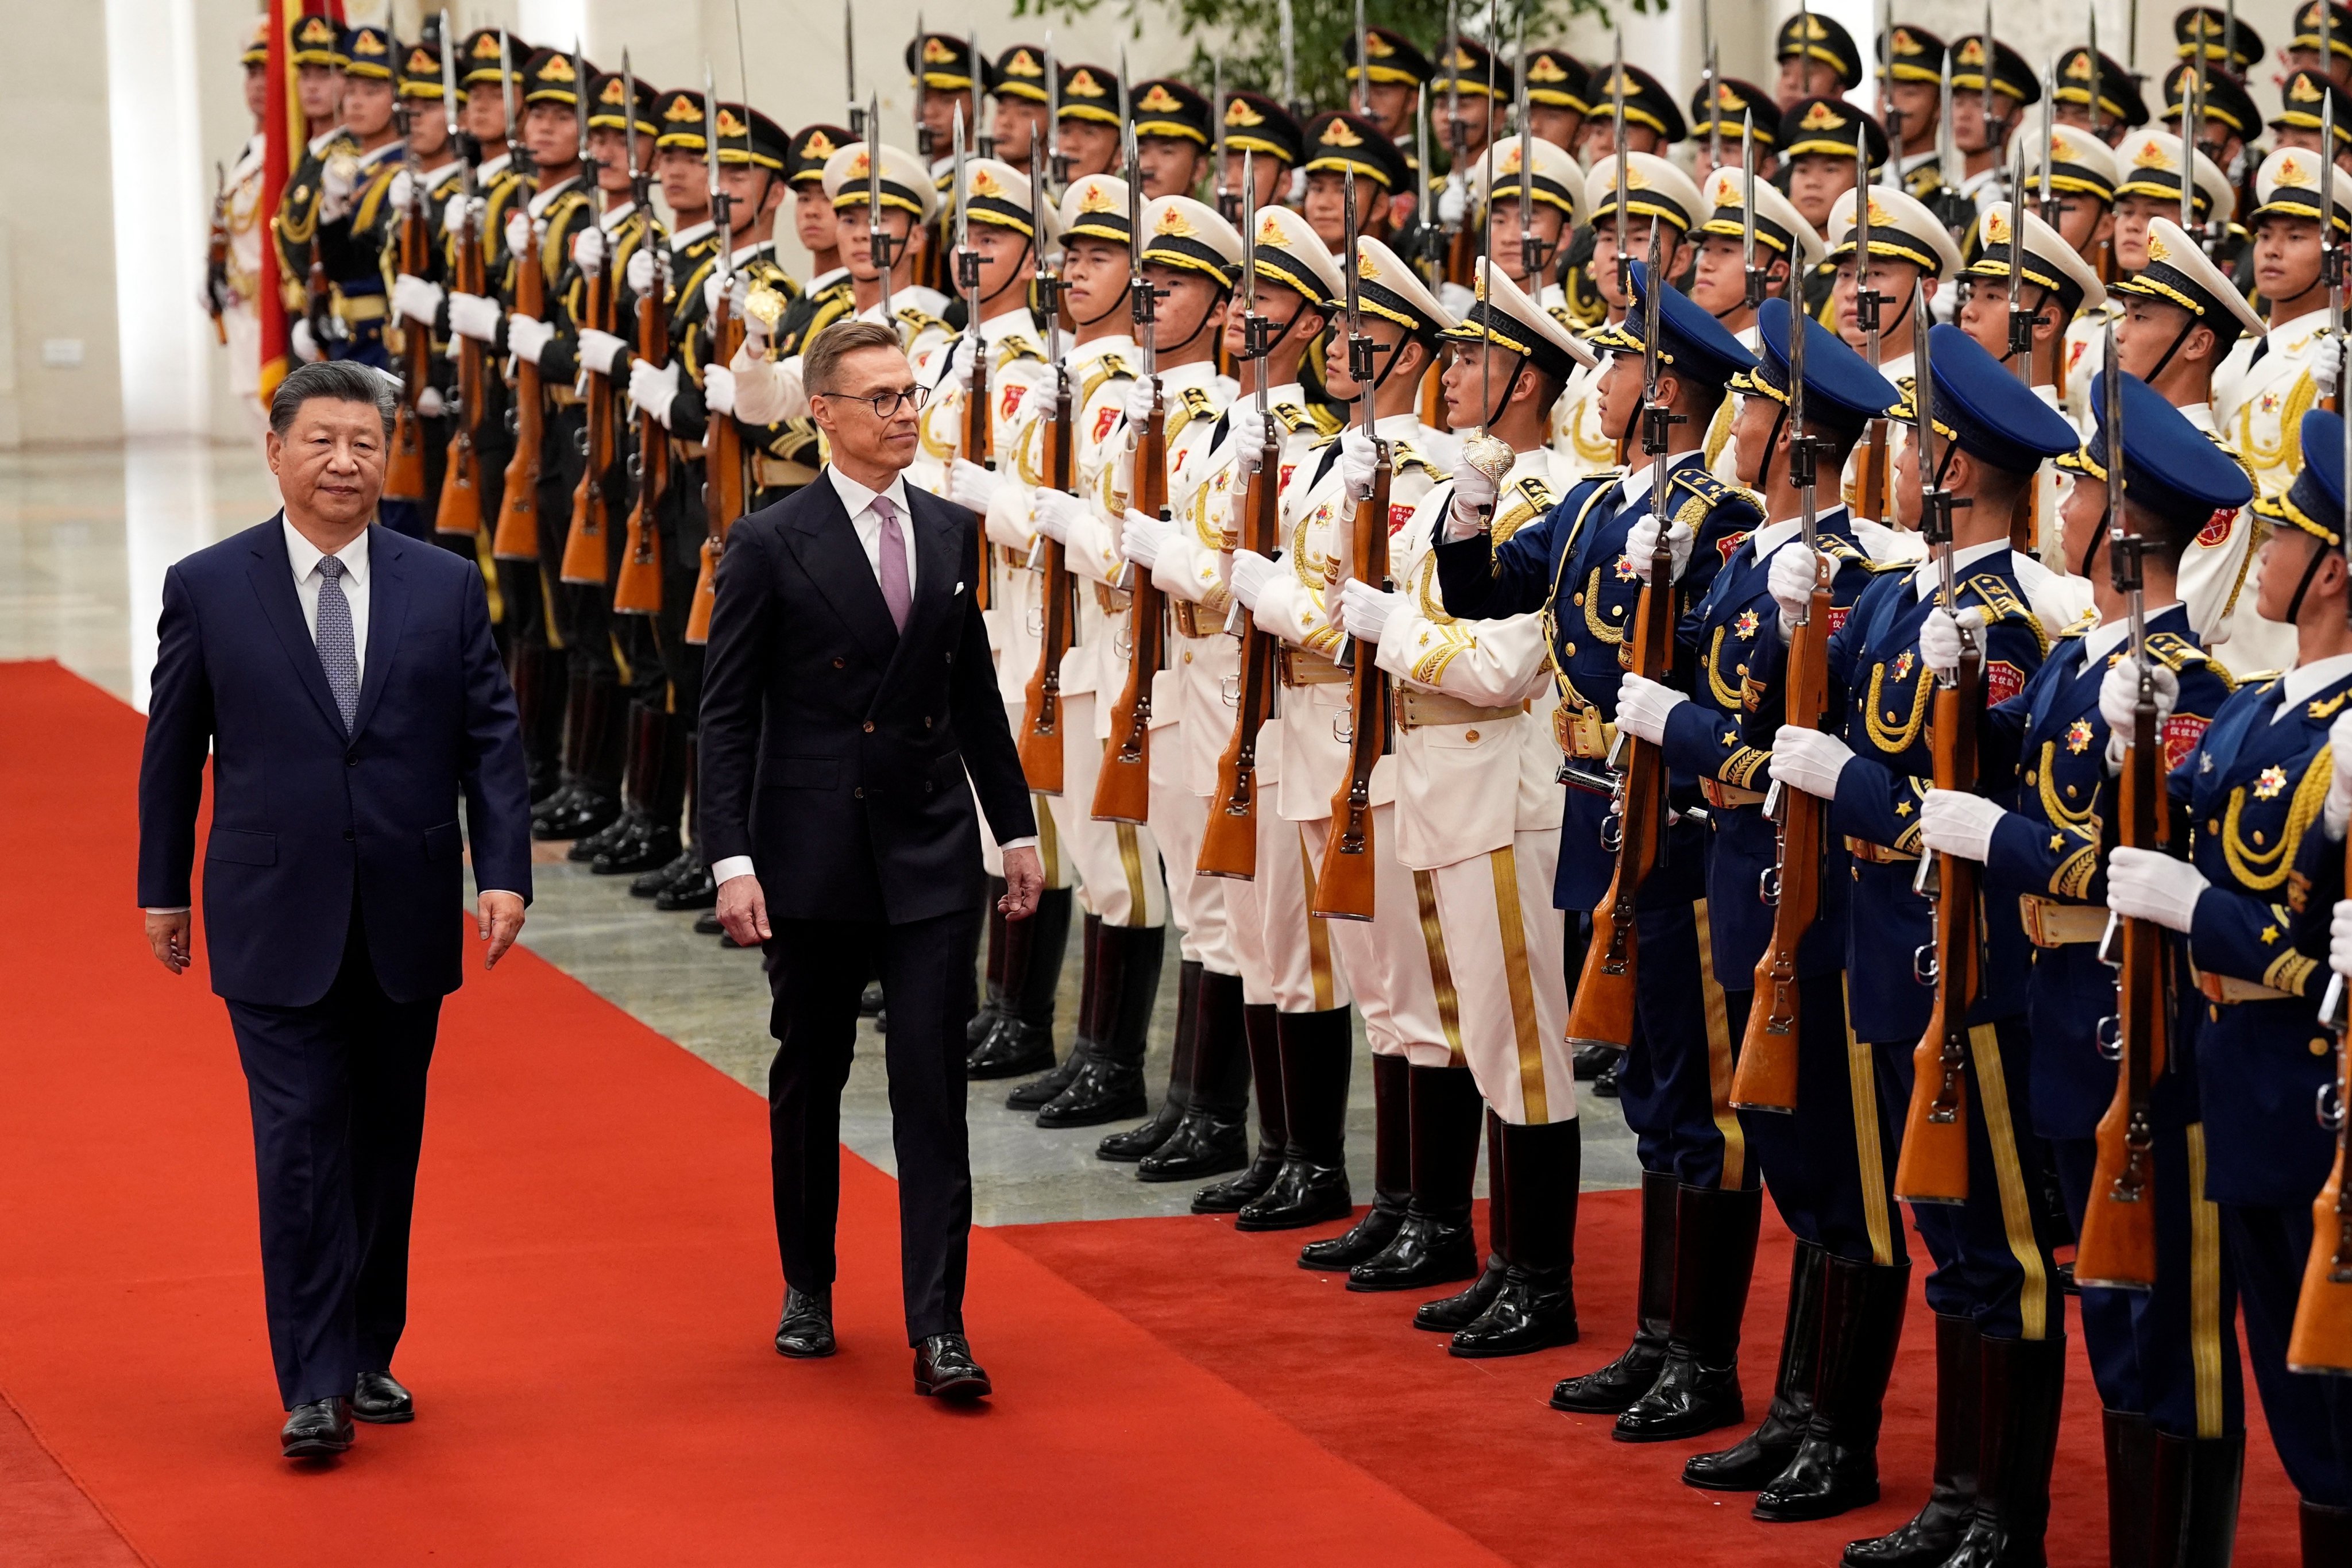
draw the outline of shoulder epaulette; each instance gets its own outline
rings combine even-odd
[[[1195,420],[1213,417],[1216,412],[1213,400],[1205,387],[1193,386],[1183,389],[1181,398],[1190,418]]]
[[[934,328],[944,331],[950,330],[945,321],[913,304],[898,307],[895,315],[897,321],[908,329],[910,337]]]
[[[1962,590],[1975,594],[1990,614],[1988,620],[1997,622],[2016,622],[2028,627],[2035,637],[2042,653],[2047,655],[2051,640],[2039,617],[2018,593],[2009,580],[1996,573],[1985,573],[1968,577],[1959,585]]]
[[[1319,428],[1317,422],[1304,406],[1295,403],[1285,402],[1273,405],[1271,413],[1287,433],[1297,435]],[[1188,402],[1192,395],[1187,392]]]
[[[2098,611],[2095,608],[2087,609],[2074,621],[2058,631],[2055,636],[2061,640],[2079,638],[2084,636],[2100,623]]]
[[[2148,651],[2158,662],[2176,673],[2189,666],[2211,663],[2210,655],[2196,643],[2175,633],[2160,632],[2149,634],[2145,640]]]
[[[1835,557],[1858,563],[1874,577],[1889,574],[1905,574],[1916,570],[1919,563],[1916,561],[1888,560],[1883,561],[1869,555],[1856,545],[1850,545],[1842,540],[1825,536],[1819,540],[1820,548]]]
[[[1412,469],[1417,469],[1427,474],[1434,480],[1442,480],[1448,476],[1436,467],[1430,458],[1408,442],[1400,440],[1391,443],[1393,471],[1400,473]],[[1331,439],[1336,440],[1339,437],[1335,436]]]
[[[1677,471],[1668,483],[1669,491],[1678,489],[1693,498],[1691,505],[1678,510],[1677,521],[1695,521],[1697,517],[1727,504],[1743,505],[1761,511],[1760,501],[1753,492],[1724,479],[1699,464],[1688,464]]]
[[[1044,357],[1042,349],[1025,338],[1017,335],[999,340],[995,361],[996,369],[1014,363],[1043,363]]]
[[[1134,378],[1134,373],[1117,354],[1106,354],[1083,380],[1076,394],[1074,408],[1082,408],[1089,403],[1096,392],[1108,383],[1115,380]]]

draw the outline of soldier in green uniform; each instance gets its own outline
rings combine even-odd
[[[1886,136],[1895,150],[1895,174],[1906,194],[1925,202],[1942,185],[1942,174],[1937,152],[1941,116],[1941,78],[1948,49],[1944,38],[1907,23],[1895,27],[1879,44]]]
[[[993,106],[990,115],[990,154],[1025,171],[1034,155],[1042,154],[1050,137],[1048,85],[1045,78],[1046,58],[1044,49],[1030,44],[1017,44],[1002,52],[994,65],[989,92]]]
[[[371,235],[390,310],[386,346],[397,354],[410,333],[424,332],[431,343],[426,384],[417,395],[425,467],[424,492],[416,509],[424,523],[423,533],[445,547],[471,556],[473,544],[460,536],[438,534],[431,526],[440,495],[452,423],[447,405],[455,377],[445,331],[436,331],[447,280],[442,223],[449,200],[459,190],[462,174],[450,108],[445,102],[443,56],[438,39],[408,45],[401,53],[396,87],[408,155],[385,182],[380,195],[363,202],[354,227]],[[412,272],[404,269],[403,229],[413,205],[421,205],[425,242]]]
[[[1056,176],[1068,184],[1093,174],[1116,173],[1119,163],[1125,108],[1119,80],[1114,73],[1101,66],[1082,64],[1061,67],[1060,109],[1055,127],[1055,154],[1061,164]]]
[[[327,159],[340,154],[347,163],[353,146],[339,121],[344,85],[341,36],[330,19],[310,15],[298,19],[289,29],[289,60],[297,71],[297,89],[310,135],[288,178],[271,223],[270,242],[276,258],[282,306],[294,328],[290,346],[299,358],[317,358],[331,319],[322,295],[318,321],[313,321],[308,282],[324,191]],[[308,336],[310,353],[300,346]]]
[[[824,188],[824,163],[855,139],[845,128],[819,123],[803,128],[789,139],[784,178],[792,192],[797,237],[813,258],[813,272],[804,289],[793,297],[771,327],[753,312],[746,337],[765,338],[777,359],[802,353],[818,331],[856,310],[848,268],[840,260],[836,212]],[[812,480],[821,465],[818,433],[810,420],[785,421],[772,427],[777,433],[756,457],[752,510],[771,503]]]

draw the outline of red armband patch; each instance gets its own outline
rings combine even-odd
[[[1727,563],[1736,551],[1749,536],[1749,532],[1742,531],[1732,533],[1718,541],[1717,547],[1724,563]]]
[[[1996,705],[2016,695],[2023,689],[2026,679],[2021,667],[2008,661],[1988,660],[1984,671],[1987,705]]]
[[[1402,532],[1410,521],[1415,509],[1410,505],[1391,503],[1388,515],[1388,530],[1392,536]]]
[[[1848,605],[1833,605],[1831,611],[1829,628],[1832,635],[1839,631],[1846,622],[1850,615],[1852,606]]]
[[[2198,715],[2176,713],[2168,717],[2163,725],[2161,737],[2164,761],[2168,772],[2177,767],[2195,751],[2209,725],[2209,720]]]

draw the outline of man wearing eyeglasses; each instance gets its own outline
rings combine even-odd
[[[976,1009],[973,973],[985,891],[974,797],[1004,852],[1006,918],[1028,919],[1044,883],[1029,795],[1000,697],[968,564],[978,557],[973,512],[903,482],[917,452],[922,393],[892,325],[851,320],[819,333],[803,363],[811,414],[833,453],[822,479],[737,523],[719,570],[701,710],[701,827],[718,889],[717,918],[739,943],[761,945],[774,1003],[770,1026],[780,1045],[770,1077],[773,1198],[787,1293],[775,1348],[795,1359],[832,1354],[840,1092],[849,1072],[861,990],[877,978],[891,1001],[887,1048],[900,1201],[903,1296],[918,1393],[969,1400],[992,1391],[963,1335],[961,1305],[971,1204],[965,1113],[965,1028]]]

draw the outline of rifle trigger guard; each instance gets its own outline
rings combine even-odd
[[[1030,605],[1026,622],[1026,629],[1030,634],[1042,636],[1044,630],[1045,606],[1041,604]]]
[[[1352,710],[1343,710],[1335,714],[1331,721],[1331,731],[1336,741],[1343,744],[1352,743],[1354,733]]]
[[[1623,825],[1622,814],[1613,812],[1605,818],[1601,829],[1600,839],[1604,852],[1612,856],[1618,855],[1622,850],[1623,840]]]
[[[1780,891],[1780,869],[1777,865],[1761,871],[1759,878],[1759,895],[1760,902],[1769,907],[1778,907]]]
[[[1934,986],[1937,983],[1939,972],[1938,961],[1933,943],[1923,944],[1915,950],[1912,964],[1916,982],[1924,986]]]
[[[1239,676],[1228,675],[1220,679],[1220,693],[1222,700],[1226,707],[1237,709],[1240,691]]]
[[[572,432],[572,442],[577,453],[583,457],[588,456],[590,445],[588,431],[583,426]]]
[[[2347,1108],[2337,1097],[2336,1083],[2330,1082],[2320,1085],[2315,1094],[2315,1115],[2319,1126],[2331,1134],[2337,1132],[2344,1127]]]
[[[2109,1015],[2100,1018],[2096,1025],[2095,1037],[2095,1047],[2102,1058],[2110,1062],[2120,1062],[2124,1054],[2119,1015]]]

